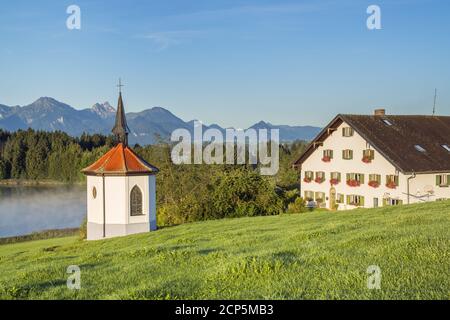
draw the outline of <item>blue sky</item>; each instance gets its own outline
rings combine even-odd
[[[163,106],[185,120],[196,119],[225,126],[246,127],[262,119],[275,124],[306,125],[324,125],[337,113],[371,113],[375,107],[386,107],[388,113],[403,114],[429,114],[432,110],[434,87],[438,89],[437,109],[440,114],[450,115],[450,0],[415,0],[267,1],[210,0],[112,1],[23,1],[17,0],[2,3],[0,14],[0,104],[25,105],[42,96],[51,96],[79,109],[92,106],[95,102],[108,101],[115,105],[117,98],[116,84],[119,76],[123,78],[126,111],[137,111],[154,106]],[[76,3],[81,9],[81,30],[67,30],[66,25],[66,7]],[[367,30],[367,7],[372,4],[380,5],[382,30]]]

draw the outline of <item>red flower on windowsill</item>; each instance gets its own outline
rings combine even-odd
[[[369,186],[374,188],[378,188],[380,184],[379,183],[378,181],[369,181],[368,184]]]
[[[331,157],[327,156],[324,156],[322,159],[323,162],[330,162],[331,161]]]
[[[340,181],[337,179],[330,179],[330,184],[333,185],[337,185]]]
[[[367,163],[371,163],[372,159],[370,157],[366,156],[365,155],[362,159],[362,162]]]
[[[395,189],[397,186],[395,182],[396,181],[388,181],[390,182],[386,183],[386,187],[391,189]]]
[[[318,183],[322,183],[326,180],[322,177],[316,177],[315,182]]]
[[[304,177],[303,181],[306,183],[310,183],[312,180],[312,178],[308,177]]]
[[[351,187],[358,187],[360,186],[360,182],[356,180],[352,179],[348,179],[350,180],[347,180],[347,185]]]

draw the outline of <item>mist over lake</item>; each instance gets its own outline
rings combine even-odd
[[[48,229],[70,228],[79,227],[86,213],[86,191],[85,186],[77,185],[73,186],[59,185],[54,186],[0,186],[0,237],[15,236]]]

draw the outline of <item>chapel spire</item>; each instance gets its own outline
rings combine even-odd
[[[119,95],[116,115],[115,124],[113,129],[112,130],[113,134],[115,135],[118,142],[123,144],[126,146],[128,143],[128,137],[129,129],[127,125],[123,103],[121,91],[121,87],[123,87],[120,77],[118,86],[119,90]]]

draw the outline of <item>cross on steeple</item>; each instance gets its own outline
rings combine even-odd
[[[117,86],[119,89],[119,93],[121,93],[121,88],[125,85],[122,85],[121,80],[121,78],[119,78],[119,84]]]

